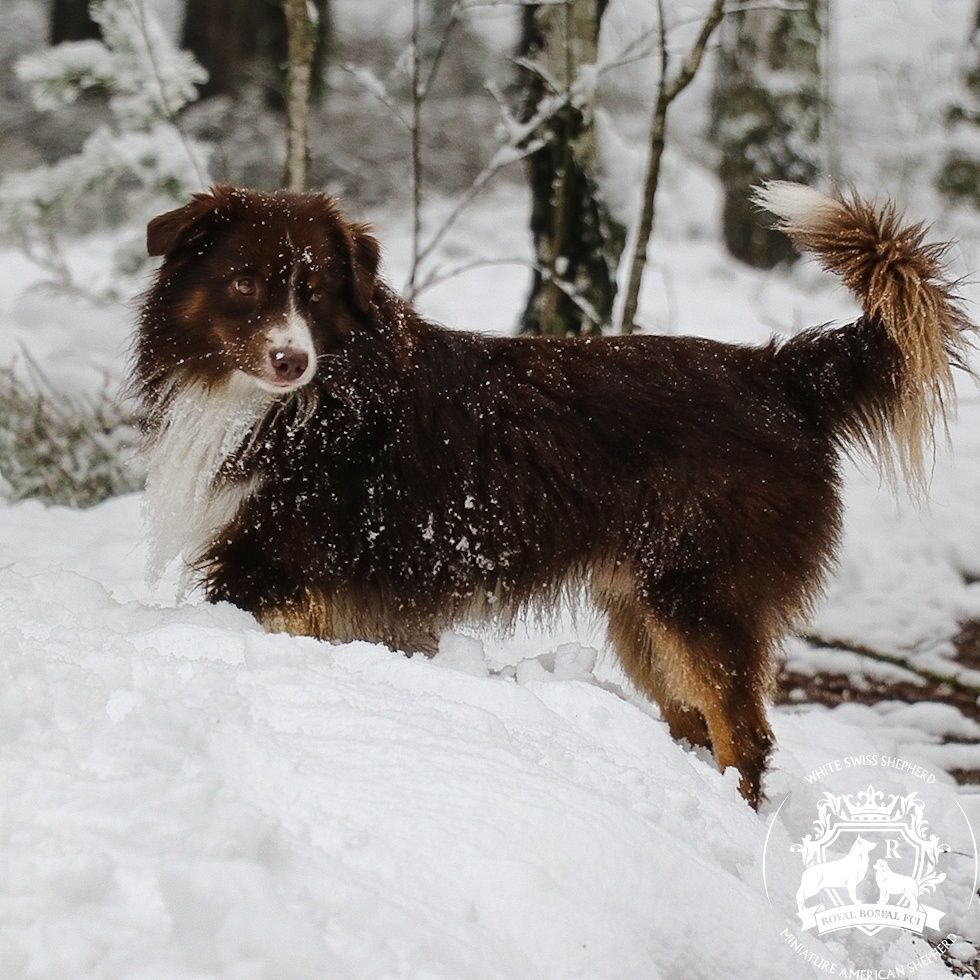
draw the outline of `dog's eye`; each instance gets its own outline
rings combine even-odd
[[[247,276],[242,276],[235,279],[233,283],[234,289],[243,296],[254,296],[257,291],[257,285],[254,278]]]
[[[318,289],[314,289],[310,294],[310,303],[319,303],[323,298],[324,294],[322,290]]]

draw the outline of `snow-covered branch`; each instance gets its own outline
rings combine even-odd
[[[129,208],[149,214],[163,204],[181,200],[206,182],[207,147],[186,137],[177,122],[177,112],[196,97],[197,86],[208,77],[191,55],[176,48],[160,24],[143,6],[142,0],[93,0],[90,13],[100,27],[103,40],[65,43],[21,59],[15,68],[20,79],[26,83],[37,108],[51,112],[75,101],[85,91],[105,92],[112,118],[89,135],[79,152],[33,170],[8,174],[0,183],[0,219],[23,244],[29,257],[62,281],[69,273],[59,253],[58,233],[82,204],[104,208],[111,193],[125,193]]]

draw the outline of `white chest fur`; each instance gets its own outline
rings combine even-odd
[[[154,582],[176,557],[189,564],[199,558],[214,540],[216,534],[233,519],[245,499],[258,488],[258,478],[216,483],[217,476],[227,459],[246,444],[272,403],[272,396],[258,389],[249,378],[236,374],[221,389],[192,385],[175,393],[168,403],[161,425],[147,451],[148,468],[144,504],[149,534],[149,578]]]

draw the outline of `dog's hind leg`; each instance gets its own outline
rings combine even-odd
[[[752,667],[731,669],[711,663],[706,670],[700,663],[693,698],[705,715],[717,765],[723,771],[733,765],[740,774],[740,791],[752,807],[757,808],[761,799],[761,783],[773,745],[773,736],[766,717],[765,698],[767,686]]]
[[[648,572],[607,574],[593,579],[593,590],[599,605],[609,615],[609,636],[627,673],[641,691],[658,702],[674,736],[700,746],[710,746],[721,771],[733,765],[739,772],[741,793],[754,808],[761,800],[761,782],[774,741],[764,707],[773,687],[774,636],[780,632],[785,618],[776,612],[751,577],[741,580],[736,576],[719,581],[714,564],[706,568],[693,562],[665,569],[651,562]]]
[[[766,716],[765,704],[771,688],[772,642],[755,637],[730,622],[720,627],[703,618],[696,631],[683,630],[675,623],[666,622],[663,616],[650,611],[646,620],[652,645],[661,651],[657,662],[668,668],[660,673],[673,700],[692,707],[703,719],[717,765],[723,771],[733,765],[740,774],[740,793],[756,809],[761,799],[761,782],[773,744],[773,737]]]
[[[656,702],[673,738],[679,741],[684,740],[697,747],[710,747],[710,738],[705,718],[698,708],[680,698],[678,686],[671,683],[670,676],[676,656],[670,638],[652,631],[648,610],[631,594],[597,593],[593,596],[597,605],[608,617],[608,638],[629,678],[639,691]]]

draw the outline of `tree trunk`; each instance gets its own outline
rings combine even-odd
[[[186,0],[181,46],[190,50],[209,73],[209,80],[201,89],[201,96],[223,95],[236,96],[243,82],[256,78],[263,84],[267,105],[280,111],[285,109],[287,98],[288,43],[286,21],[280,0]],[[332,32],[329,0],[313,0],[319,16],[311,68],[311,91],[314,98],[319,97],[323,89],[322,79]]]
[[[217,95],[233,95],[237,93],[239,85],[251,72],[251,63],[259,51],[260,35],[258,9],[254,3],[241,3],[237,0],[186,0],[185,15],[181,40],[181,46],[189,50],[208,72],[208,81],[200,87],[201,98]]]
[[[265,40],[263,54],[271,71],[266,93],[266,101],[270,107],[281,111],[286,109],[289,96],[288,89],[288,67],[290,55],[288,47],[288,31],[280,0],[264,0],[262,33]],[[313,27],[313,45],[310,69],[310,96],[313,101],[319,101],[325,89],[325,70],[328,63],[333,34],[333,24],[330,0],[310,0],[317,15]]]
[[[98,26],[89,15],[89,0],[53,0],[49,25],[49,41],[52,46],[67,41],[75,41],[99,38],[100,32]]]
[[[307,0],[283,0],[288,42],[287,96],[286,100],[287,122],[287,145],[284,184],[290,191],[301,192],[306,190],[307,181],[309,146],[309,123],[312,63],[317,34],[317,26],[311,15]]]
[[[963,73],[960,96],[948,112],[947,122],[951,146],[937,179],[937,187],[952,203],[967,204],[980,211],[980,155],[976,149],[980,139],[980,1],[978,3]]]
[[[811,184],[819,172],[819,145],[822,100],[821,45],[825,0],[803,0],[802,9],[756,8],[730,14],[722,26],[720,51],[712,107],[712,136],[721,154],[719,174],[724,186],[723,228],[726,245],[733,256],[753,266],[766,269],[797,256],[786,237],[764,226],[750,200],[751,188],[762,181],[778,179]]]
[[[549,142],[526,160],[526,170],[532,198],[531,228],[536,265],[520,329],[525,333],[558,335],[598,333],[610,324],[616,287],[616,268],[625,240],[625,229],[612,219],[602,200],[597,183],[597,155],[592,101],[575,101],[541,124]],[[534,117],[543,99],[554,93],[545,78],[567,91],[575,81],[581,67],[596,62],[599,30],[607,0],[571,0],[566,4],[551,4],[525,8],[519,55],[535,62],[541,71],[521,68],[522,97],[518,114],[524,122]]]

